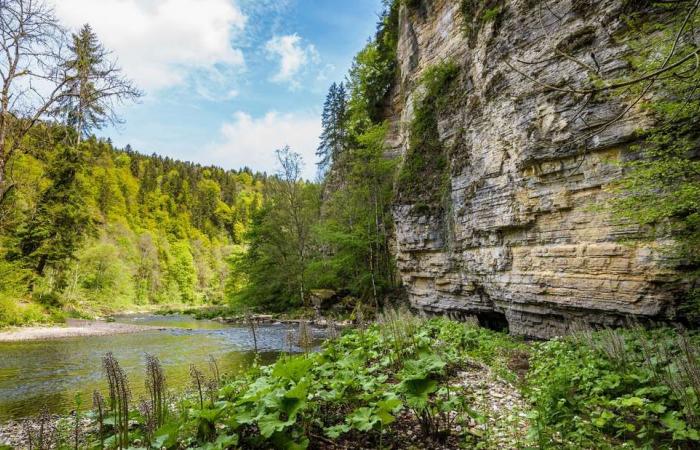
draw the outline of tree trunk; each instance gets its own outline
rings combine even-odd
[[[1,204],[7,190],[5,172],[6,164],[4,156],[4,152],[0,146],[0,202]],[[0,142],[0,145],[2,145],[2,142]]]
[[[47,256],[43,254],[40,258],[36,271],[39,276],[43,276],[45,268],[46,268],[47,260]]]

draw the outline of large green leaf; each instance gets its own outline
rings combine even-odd
[[[178,441],[179,425],[180,424],[171,422],[172,423],[167,423],[158,429],[154,434],[154,446],[160,449],[165,447],[169,449],[175,447]]]
[[[273,435],[271,440],[276,448],[282,450],[304,450],[308,448],[309,443],[309,439],[303,436],[296,439],[288,433],[278,432]]]
[[[408,405],[416,409],[423,409],[427,404],[430,394],[436,391],[438,384],[436,380],[426,378],[414,379],[404,380],[402,384],[402,389],[405,395]]]
[[[345,423],[344,424],[334,425],[336,426],[329,427],[324,430],[326,435],[332,439],[338,439],[341,435],[350,431],[351,427],[349,424]]]
[[[376,413],[380,420],[383,426],[393,423],[396,419],[394,415],[397,411],[401,409],[402,403],[399,398],[395,396],[384,400],[377,402],[376,406],[377,408]]]
[[[276,412],[262,416],[258,421],[258,426],[260,430],[261,435],[266,438],[270,438],[274,433],[282,431],[286,428],[292,425],[296,422],[295,418],[287,421],[280,420],[279,412]]]
[[[314,360],[299,356],[301,357],[284,358],[280,359],[273,367],[272,376],[297,382],[305,375],[314,364]]]
[[[356,410],[348,417],[348,421],[352,428],[365,432],[373,429],[375,425],[381,421],[379,416],[377,416],[372,408],[366,407],[361,407]]]

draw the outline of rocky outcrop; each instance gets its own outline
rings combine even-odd
[[[511,332],[534,337],[561,335],[574,320],[613,326],[628,317],[662,319],[675,315],[676,275],[664,268],[663,243],[638,240],[643,230],[633,225],[619,223],[599,208],[609,194],[605,188],[621,174],[618,162],[626,158],[635,139],[635,131],[650,121],[636,109],[582,141],[581,137],[618,117],[628,106],[617,99],[588,99],[550,88],[588,78],[582,63],[598,67],[607,77],[625,72],[628,48],[616,38],[623,27],[620,1],[583,2],[575,0],[519,0],[503,2],[497,17],[463,17],[460,0],[423,0],[419,8],[401,8],[399,47],[400,78],[392,100],[393,128],[389,143],[395,151],[406,157],[415,104],[423,94],[419,79],[430,66],[449,60],[460,66],[459,105],[441,113],[438,122],[440,138],[449,155],[449,188],[443,205],[438,208],[419,208],[419,200],[401,201],[394,208],[398,268],[413,306],[428,312],[477,315],[490,320],[497,316],[507,320]],[[510,68],[517,64],[540,82],[535,82]],[[558,46],[575,58],[558,57],[553,50]]]

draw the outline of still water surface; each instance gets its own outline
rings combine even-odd
[[[144,356],[147,352],[159,357],[166,373],[168,388],[180,393],[189,386],[189,368],[192,363],[208,374],[209,354],[218,360],[222,372],[232,374],[250,365],[254,357],[252,335],[247,327],[225,325],[212,321],[198,321],[188,316],[176,315],[167,316],[137,315],[117,317],[117,322],[167,327],[169,329],[149,331],[134,334],[92,337],[78,337],[47,341],[8,343],[0,343],[0,422],[35,415],[45,406],[53,413],[67,413],[74,409],[76,394],[81,394],[84,405],[89,407],[94,389],[100,389],[105,394],[106,383],[102,370],[102,357],[111,350],[127,373],[135,401],[145,392],[143,384]],[[297,329],[292,325],[266,325],[259,328],[257,334],[260,356],[263,363],[271,362],[283,351],[289,351],[288,333]],[[314,330],[315,337],[321,338],[321,331]]]

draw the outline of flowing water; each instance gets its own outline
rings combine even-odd
[[[106,396],[106,383],[102,371],[102,356],[111,351],[127,373],[135,401],[144,393],[144,355],[148,353],[159,357],[166,373],[168,388],[180,393],[189,387],[189,364],[195,364],[205,373],[209,373],[209,354],[216,358],[222,373],[234,374],[250,365],[254,358],[253,336],[247,327],[224,325],[214,321],[198,321],[188,316],[176,315],[166,316],[137,315],[117,317],[117,322],[165,327],[169,328],[132,334],[94,337],[78,337],[47,341],[8,343],[0,343],[0,422],[35,415],[45,406],[53,413],[68,413],[75,408],[76,395],[81,395],[83,407],[90,407],[93,390],[100,389]],[[289,333],[297,331],[295,325],[261,325],[256,332],[261,363],[273,362],[280,352],[289,351]],[[315,338],[321,338],[321,330],[313,330]]]

